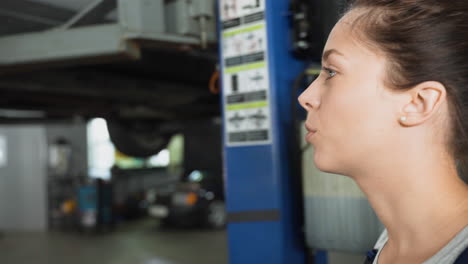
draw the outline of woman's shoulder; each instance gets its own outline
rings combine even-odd
[[[424,262],[423,264],[428,264],[451,263],[455,263],[455,261],[468,247],[468,226],[465,226],[451,241],[432,257]],[[388,240],[388,235],[387,230],[384,230],[380,236],[375,244],[374,249],[380,251],[384,247]],[[379,255],[377,254],[377,260]]]
[[[436,254],[428,260],[423,263],[424,264],[448,263],[454,263],[457,258],[468,248],[468,226],[464,226],[466,227],[460,231],[453,239]]]

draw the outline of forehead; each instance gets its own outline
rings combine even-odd
[[[360,31],[360,26],[358,23],[354,23],[357,18],[362,15],[362,11],[358,10],[356,11],[352,10],[354,11],[349,12],[342,18],[338,22],[334,27],[331,32],[329,36],[326,44],[324,50],[336,49],[342,53],[347,57],[355,58],[368,59],[374,58],[375,59],[383,59],[382,54],[379,54],[375,49],[371,49],[369,45],[365,43]]]

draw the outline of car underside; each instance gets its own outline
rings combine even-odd
[[[83,9],[74,11],[43,3],[44,1],[7,0],[0,3],[0,21],[5,21],[0,29],[0,90],[2,94],[0,101],[0,124],[86,121],[97,116],[107,119],[110,136],[117,148],[123,153],[134,156],[149,156],[164,148],[171,136],[181,130],[187,120],[212,118],[220,115],[219,88],[216,84],[217,42],[213,37],[203,43],[194,33],[180,34],[161,32],[156,34],[141,23],[148,15],[135,3],[143,1],[94,1]],[[176,12],[169,1],[154,1],[153,11],[177,13],[184,9],[179,6]],[[130,13],[139,20],[134,23],[139,31],[137,35],[131,23],[120,21]],[[193,17],[183,23],[190,25],[199,20]],[[116,9],[121,18],[111,18]],[[214,35],[214,20],[210,29]],[[215,20],[214,14],[210,19]]]

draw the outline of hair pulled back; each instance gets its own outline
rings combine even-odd
[[[366,40],[384,54],[388,58],[386,68],[386,80],[392,89],[405,90],[425,81],[438,81],[446,87],[450,113],[450,136],[448,140],[449,150],[457,160],[466,160],[468,156],[468,0],[356,0],[351,2],[348,12],[357,9],[361,10],[354,24],[359,24],[359,31]]]

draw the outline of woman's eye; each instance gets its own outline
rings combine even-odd
[[[337,72],[331,69],[327,68],[323,68],[323,69],[327,74],[328,75],[327,80],[332,78],[333,77],[337,74]]]

